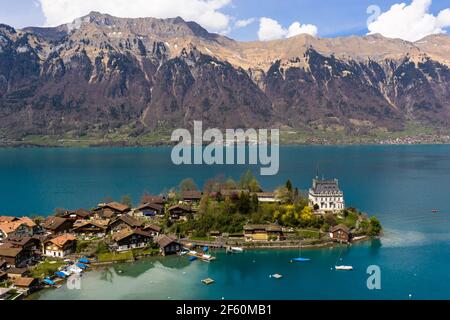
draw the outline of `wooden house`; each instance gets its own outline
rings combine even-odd
[[[351,241],[351,234],[349,228],[346,226],[341,224],[331,228],[329,234],[330,238],[334,241],[343,243],[347,243]]]
[[[104,237],[107,233],[108,227],[110,222],[109,218],[104,220],[79,220],[74,223],[72,232],[78,235],[84,237],[100,237],[98,238]]]
[[[97,217],[98,218],[111,219],[119,215],[123,215],[128,213],[131,209],[130,206],[116,202],[110,202],[112,203],[101,204],[97,207],[99,208],[94,209],[94,213]]]
[[[274,224],[270,224],[252,225],[248,225],[244,226],[244,236],[246,241],[264,241],[275,240],[279,241],[284,239],[282,227]]]
[[[155,239],[160,249],[162,255],[165,256],[179,253],[182,249],[182,245],[181,244],[177,242],[177,240],[171,237],[165,235],[161,235],[155,238]]]
[[[53,234],[61,234],[69,232],[72,228],[73,224],[73,221],[69,219],[63,218],[61,217],[51,216],[44,220],[44,221],[41,225],[42,228],[46,231]]]
[[[114,242],[112,249],[119,252],[128,251],[133,249],[142,248],[146,248],[154,240],[150,233],[139,230],[124,229],[114,234],[113,234],[112,238]]]
[[[0,260],[2,260],[6,262],[8,266],[20,268],[27,266],[29,258],[29,252],[28,252],[22,248],[17,248],[4,246],[0,246]]]
[[[39,288],[39,280],[35,278],[25,278],[21,277],[14,280],[14,287],[19,290],[24,292],[27,294],[31,293],[35,291]]]
[[[141,198],[141,204],[144,205],[148,203],[155,204],[163,206],[167,203],[167,200],[165,196],[164,196],[145,195]]]
[[[138,229],[142,227],[144,223],[140,221],[133,217],[129,215],[122,215],[117,217],[109,224],[108,229],[109,232],[114,233],[120,231],[124,229]]]
[[[193,211],[191,208],[192,207],[181,205],[177,205],[170,207],[168,210],[170,217],[173,220],[186,219],[187,215],[188,215],[194,212]]]
[[[43,255],[51,257],[63,258],[68,255],[73,254],[76,250],[76,246],[77,242],[76,237],[70,234],[66,234],[53,238],[49,239],[44,242],[43,249]]]
[[[164,216],[164,206],[159,204],[153,203],[147,203],[141,205],[137,208],[135,209],[134,214],[138,216],[152,217],[161,216],[159,217]]]
[[[199,191],[185,191],[181,193],[181,198],[183,202],[190,202],[188,203],[195,202],[200,202],[201,199],[203,195],[203,193]]]
[[[65,211],[62,215],[61,213],[60,217],[68,219],[74,221],[74,222],[78,220],[86,220],[90,218],[92,214],[88,211],[84,209],[77,209],[79,210],[69,211]]]
[[[162,230],[160,227],[153,225],[147,225],[143,227],[142,230],[149,233],[154,237],[160,235]]]
[[[32,236],[33,234],[33,229],[28,226],[27,223],[20,220],[14,220],[16,221],[9,222],[5,222],[0,224],[0,241],[2,241],[9,237],[21,237]]]

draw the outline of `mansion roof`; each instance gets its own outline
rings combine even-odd
[[[319,195],[342,194],[342,192],[339,187],[339,184],[337,179],[333,180],[324,180],[314,179],[313,182],[313,186],[311,190],[312,193]]]

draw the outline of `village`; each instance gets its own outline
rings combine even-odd
[[[0,216],[0,300],[22,299],[37,290],[48,287],[59,287],[71,273],[80,273],[93,267],[119,262],[129,262],[156,255],[186,255],[190,261],[201,260],[209,263],[215,260],[209,249],[225,250],[231,254],[254,248],[292,248],[314,246],[328,246],[337,243],[345,244],[379,235],[382,229],[379,221],[345,205],[344,194],[340,189],[338,180],[328,180],[315,178],[309,191],[302,193],[289,182],[272,192],[264,192],[251,173],[247,172],[239,182],[223,178],[209,180],[201,192],[191,179],[184,180],[177,189],[173,189],[166,195],[154,195],[144,194],[137,206],[133,206],[129,198],[125,197],[119,202],[100,203],[92,209],[64,210],[59,208],[54,215],[43,218]]]

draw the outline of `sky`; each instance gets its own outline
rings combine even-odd
[[[136,17],[149,16],[161,18],[180,16],[186,20],[198,22],[209,31],[223,34],[237,40],[245,41],[260,40],[264,41],[291,37],[303,33],[321,37],[330,37],[379,33],[387,37],[403,39],[409,41],[416,41],[430,34],[450,33],[450,0],[382,0],[207,0],[39,0],[0,0],[0,22],[18,28],[29,26],[54,26],[71,22],[76,18],[93,11],[97,11],[123,17]]]

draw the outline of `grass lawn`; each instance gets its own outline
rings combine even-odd
[[[62,266],[67,264],[64,261],[60,260],[56,260],[52,263],[49,263],[52,261],[48,260],[47,260],[39,264],[29,271],[31,272],[32,277],[37,278],[44,278],[48,276],[52,275]]]
[[[133,254],[130,250],[129,252],[117,253],[102,253],[98,254],[98,262],[107,262],[122,261],[133,260],[134,258]]]

